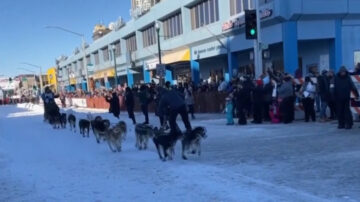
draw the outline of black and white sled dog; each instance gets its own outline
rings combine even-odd
[[[90,121],[85,119],[81,119],[80,121],[79,119],[79,125],[80,135],[81,133],[84,138],[86,134],[87,137],[89,137],[90,125]]]
[[[100,143],[101,139],[103,139],[105,140],[106,131],[110,128],[110,121],[106,119],[103,120],[101,116],[96,116],[94,120],[92,116],[90,112],[87,116],[90,121],[90,124],[94,135],[96,139],[97,143]]]
[[[197,127],[191,131],[192,132],[184,136],[181,142],[182,142],[182,158],[185,160],[187,160],[186,153],[190,152],[190,150],[192,154],[196,154],[197,153],[200,157],[201,153],[201,140],[206,138],[207,137],[206,133],[207,133],[206,129],[203,127]]]
[[[50,122],[52,125],[54,129],[60,129],[61,127],[61,115],[60,113],[57,113],[53,114],[50,118]]]
[[[67,117],[66,113],[61,113],[60,120],[61,126],[63,129],[66,128],[67,121]]]
[[[154,136],[153,130],[152,126],[151,126],[147,124],[136,124],[135,128],[136,142],[135,147],[139,149],[140,150],[144,149],[145,151],[147,148],[148,144],[148,140]]]
[[[182,134],[179,129],[178,132],[174,135],[170,135],[170,133],[166,133],[163,128],[157,129],[159,128],[154,128],[154,132],[155,136],[153,139],[153,141],[155,145],[160,159],[164,161],[173,159],[174,152],[175,150],[174,149],[177,141],[182,138]],[[163,157],[161,153],[163,153],[164,156]]]
[[[124,140],[123,136],[125,135],[124,126],[122,122],[120,122],[111,128],[106,130],[105,135],[105,139],[107,140],[109,147],[112,152],[121,152],[122,147],[121,149],[123,138]]]
[[[68,114],[68,121],[71,132],[72,131],[76,132],[76,118],[71,109],[70,111],[69,109]]]

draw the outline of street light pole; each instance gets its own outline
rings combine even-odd
[[[257,38],[254,43],[255,43],[254,53],[255,65],[255,78],[259,78],[260,76],[263,72],[263,68],[262,53],[262,48],[261,29],[261,24],[259,0],[255,0],[256,18],[257,16],[256,22],[257,20]]]
[[[84,34],[81,34],[70,30],[59,26],[47,26],[44,28],[53,29],[57,29],[65,32],[70,33],[77,36],[81,37],[82,41],[82,48],[84,55],[83,63],[85,72],[87,87],[87,91],[90,92],[90,88],[88,74],[88,65],[86,59],[86,54],[85,39]],[[70,83],[70,80],[69,81]]]
[[[116,53],[115,55],[116,51],[116,46],[114,43],[112,46],[113,54],[114,64],[115,76],[114,74],[115,78],[115,89],[117,89],[118,85],[117,69],[116,58]]]
[[[161,51],[160,36],[160,26],[159,22],[156,22],[155,25],[156,30],[157,34],[157,39],[158,51],[158,55],[159,65],[162,65]],[[160,86],[163,86],[164,85],[163,76],[161,73],[160,78]]]

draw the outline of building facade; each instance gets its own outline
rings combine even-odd
[[[220,0],[207,0],[203,1],[191,0],[164,0],[154,5],[146,14],[128,21],[122,28],[113,31],[89,45],[85,51],[91,83],[89,86],[109,88],[114,85],[115,74],[120,83],[126,83],[130,86],[139,83],[147,83],[156,78],[156,66],[159,62],[158,55],[156,23],[160,24],[161,63],[166,64],[166,80],[174,83],[186,81],[190,78],[193,82],[197,83],[214,75],[228,79],[241,73],[254,74],[253,47],[254,41],[245,39],[244,26],[244,10],[254,8],[253,0]],[[338,70],[342,64],[352,70],[355,63],[360,62],[360,38],[358,34],[360,30],[360,0],[260,0],[263,53],[263,69],[270,67],[293,74],[297,71],[304,75],[311,69],[321,70],[326,69]],[[84,87],[84,53],[80,52],[58,62],[58,67],[62,80],[63,88]]]

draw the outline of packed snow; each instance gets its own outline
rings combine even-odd
[[[97,144],[94,137],[86,138],[81,137],[78,131],[74,133],[67,129],[54,130],[50,125],[43,122],[42,106],[22,105],[0,107],[0,201],[9,202],[27,201],[32,202],[51,201],[87,201],[91,202],[132,201],[182,201],[211,202],[254,201],[360,201],[360,129],[338,130],[334,123],[308,123],[298,122],[287,125],[273,125],[269,124],[241,126],[226,126],[224,115],[218,114],[201,114],[192,122],[192,126],[203,126],[207,127],[208,137],[202,143],[202,157],[190,156],[188,161],[182,161],[180,143],[176,145],[175,160],[165,162],[161,162],[151,140],[147,151],[140,151],[135,148],[134,128],[124,111],[121,115],[121,119],[126,121],[130,129],[121,153],[111,153],[106,143]],[[86,117],[88,112],[108,118],[115,124],[116,120],[105,110],[73,109],[76,113],[77,119]],[[154,125],[158,124],[158,118],[151,115],[150,122]],[[140,114],[136,114],[137,121],[142,122],[145,118]],[[180,120],[179,126],[184,127]]]

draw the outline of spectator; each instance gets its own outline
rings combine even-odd
[[[278,88],[278,94],[280,106],[280,112],[282,121],[286,124],[291,123],[294,119],[294,105],[293,101],[294,91],[291,77],[288,75],[286,75],[283,80],[283,82]]]
[[[134,97],[132,90],[131,91],[130,87],[126,87],[125,94],[125,102],[129,118],[132,120],[134,125],[136,124],[136,121],[134,113],[134,108],[135,104]]]
[[[253,91],[253,114],[254,120],[251,122],[257,124],[261,124],[263,120],[263,115],[264,97],[264,93],[263,82],[260,78],[260,80],[257,80],[256,83],[257,84],[254,90]]]
[[[356,66],[354,72],[350,73],[350,75],[360,75],[360,63],[356,63],[358,64]]]
[[[109,111],[109,113],[112,113],[115,117],[119,119],[120,111],[120,104],[118,96],[116,92],[115,91],[112,93],[112,97],[108,96],[105,97],[106,101],[110,104]]]
[[[187,106],[188,112],[189,113],[191,114],[192,119],[195,119],[194,112],[194,101],[193,90],[191,86],[190,86],[186,83],[185,82],[184,88],[185,102]]]
[[[341,129],[345,128],[346,129],[351,129],[353,125],[353,118],[350,109],[350,93],[352,92],[354,93],[356,98],[360,98],[357,90],[351,79],[347,70],[346,71],[346,67],[342,66],[339,71],[335,78],[335,92],[336,104],[338,120],[338,128]]]
[[[336,102],[335,95],[335,79],[334,72],[331,70],[330,70],[327,75],[327,78],[329,82],[329,91],[330,95],[328,105],[330,109],[330,118],[331,120],[335,120],[336,118],[336,111],[335,100]]]
[[[224,78],[221,78],[220,81],[220,85],[218,87],[218,91],[221,92],[228,90],[227,89],[228,84],[227,83]]]
[[[236,91],[235,92],[236,105],[237,109],[238,124],[241,125],[246,125],[247,123],[246,115],[245,115],[247,99],[247,90],[240,84],[239,84]]]
[[[308,75],[306,78],[305,76],[305,82],[302,87],[300,91],[302,93],[303,97],[302,101],[303,103],[305,114],[305,122],[309,122],[309,118],[311,117],[312,121],[315,122],[316,120],[314,105],[316,89],[316,86],[310,78]]]
[[[266,121],[270,121],[270,117],[269,113],[270,109],[270,105],[272,104],[273,98],[272,96],[273,92],[273,86],[271,81],[269,77],[265,77],[264,80],[264,105],[263,110],[264,120]]]
[[[233,114],[233,109],[232,94],[230,94],[226,99],[226,113],[227,121],[227,125],[234,125]]]
[[[142,85],[140,88],[139,97],[141,108],[142,111],[145,117],[145,122],[142,124],[149,124],[148,110],[148,106],[150,99],[151,96],[148,90],[146,85]]]
[[[327,117],[326,112],[331,95],[330,94],[330,85],[329,80],[327,76],[328,72],[325,70],[323,70],[321,74],[322,75],[318,77],[318,88],[319,94],[321,101],[321,109],[320,116],[321,122],[325,122],[327,121]]]

